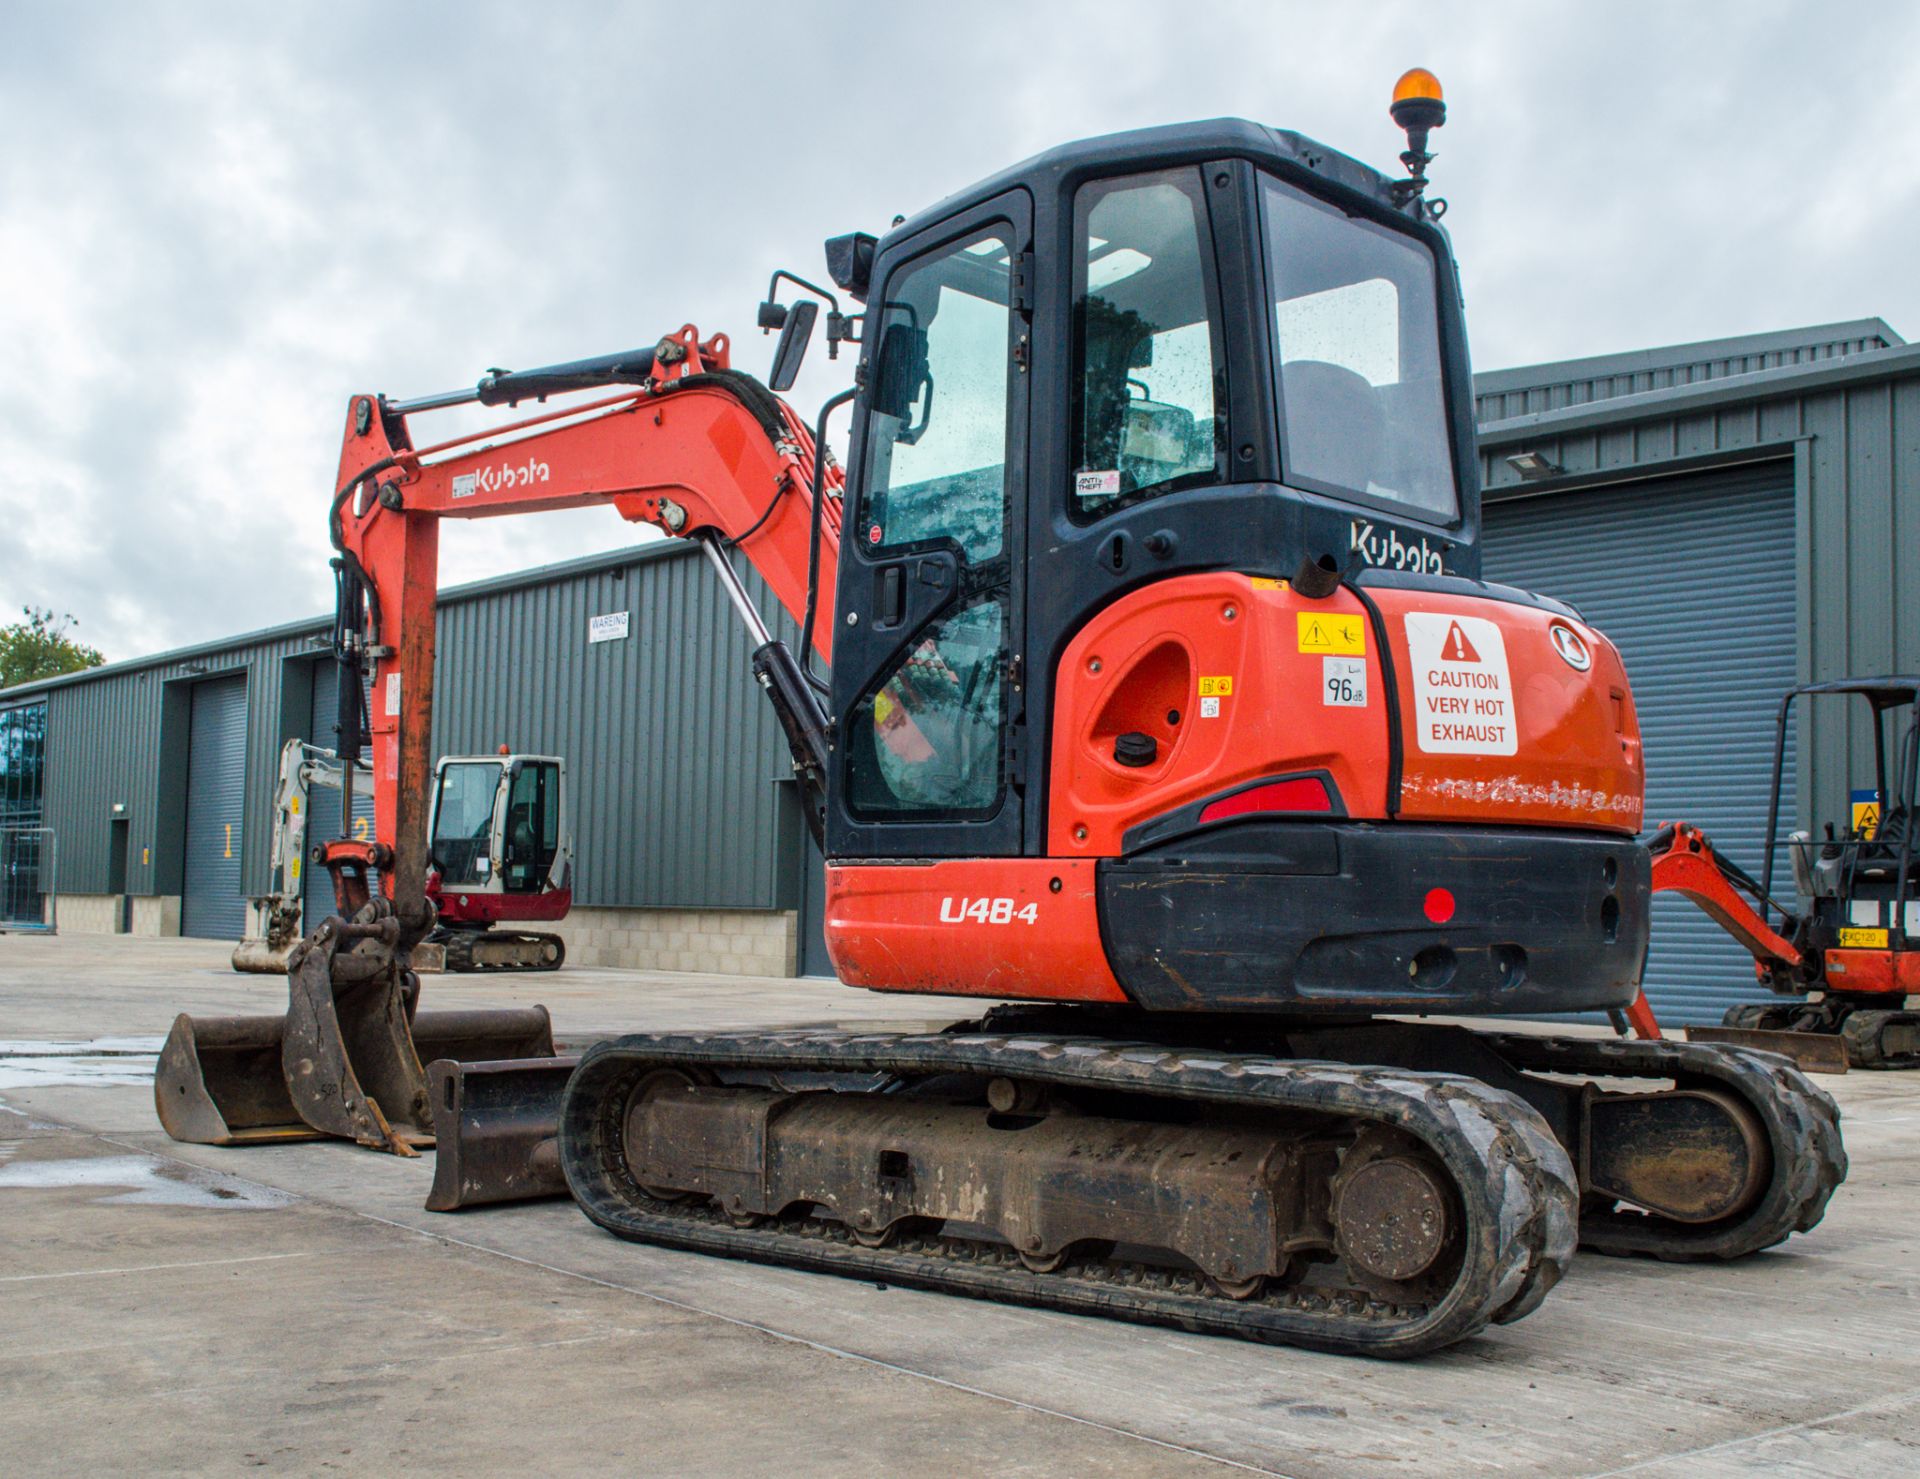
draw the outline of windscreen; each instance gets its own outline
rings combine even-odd
[[[445,887],[480,886],[486,882],[496,862],[488,853],[494,805],[501,773],[499,763],[490,762],[446,764],[441,771],[433,818],[430,852]]]
[[[1281,389],[1283,452],[1289,478],[1307,486],[1401,504],[1434,518],[1453,519],[1458,509],[1439,336],[1435,258],[1416,238],[1326,204],[1269,177],[1262,182]]]

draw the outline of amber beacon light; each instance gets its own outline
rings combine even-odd
[[[1406,132],[1408,148],[1400,157],[1411,178],[1399,186],[1404,196],[1418,198],[1425,189],[1426,169],[1433,156],[1426,150],[1430,131],[1445,124],[1446,110],[1441,83],[1431,71],[1415,67],[1403,73],[1394,87],[1390,109],[1393,120]],[[1436,200],[1432,214],[1437,216],[1445,208]]]

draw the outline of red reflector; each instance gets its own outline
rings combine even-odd
[[[1444,924],[1451,920],[1456,910],[1456,902],[1452,893],[1446,888],[1436,887],[1427,892],[1424,902],[1424,914],[1433,924]]]
[[[1208,804],[1199,815],[1202,823],[1253,813],[1272,812],[1303,812],[1328,813],[1332,811],[1332,804],[1324,783],[1316,777],[1298,777],[1258,785]]]

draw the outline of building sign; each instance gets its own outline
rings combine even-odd
[[[589,644],[626,639],[629,635],[630,612],[625,611],[590,616],[589,625]]]

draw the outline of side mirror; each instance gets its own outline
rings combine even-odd
[[[768,387],[776,392],[785,392],[792,387],[803,363],[819,311],[819,305],[812,300],[802,299],[791,306],[787,311],[775,349]]]

